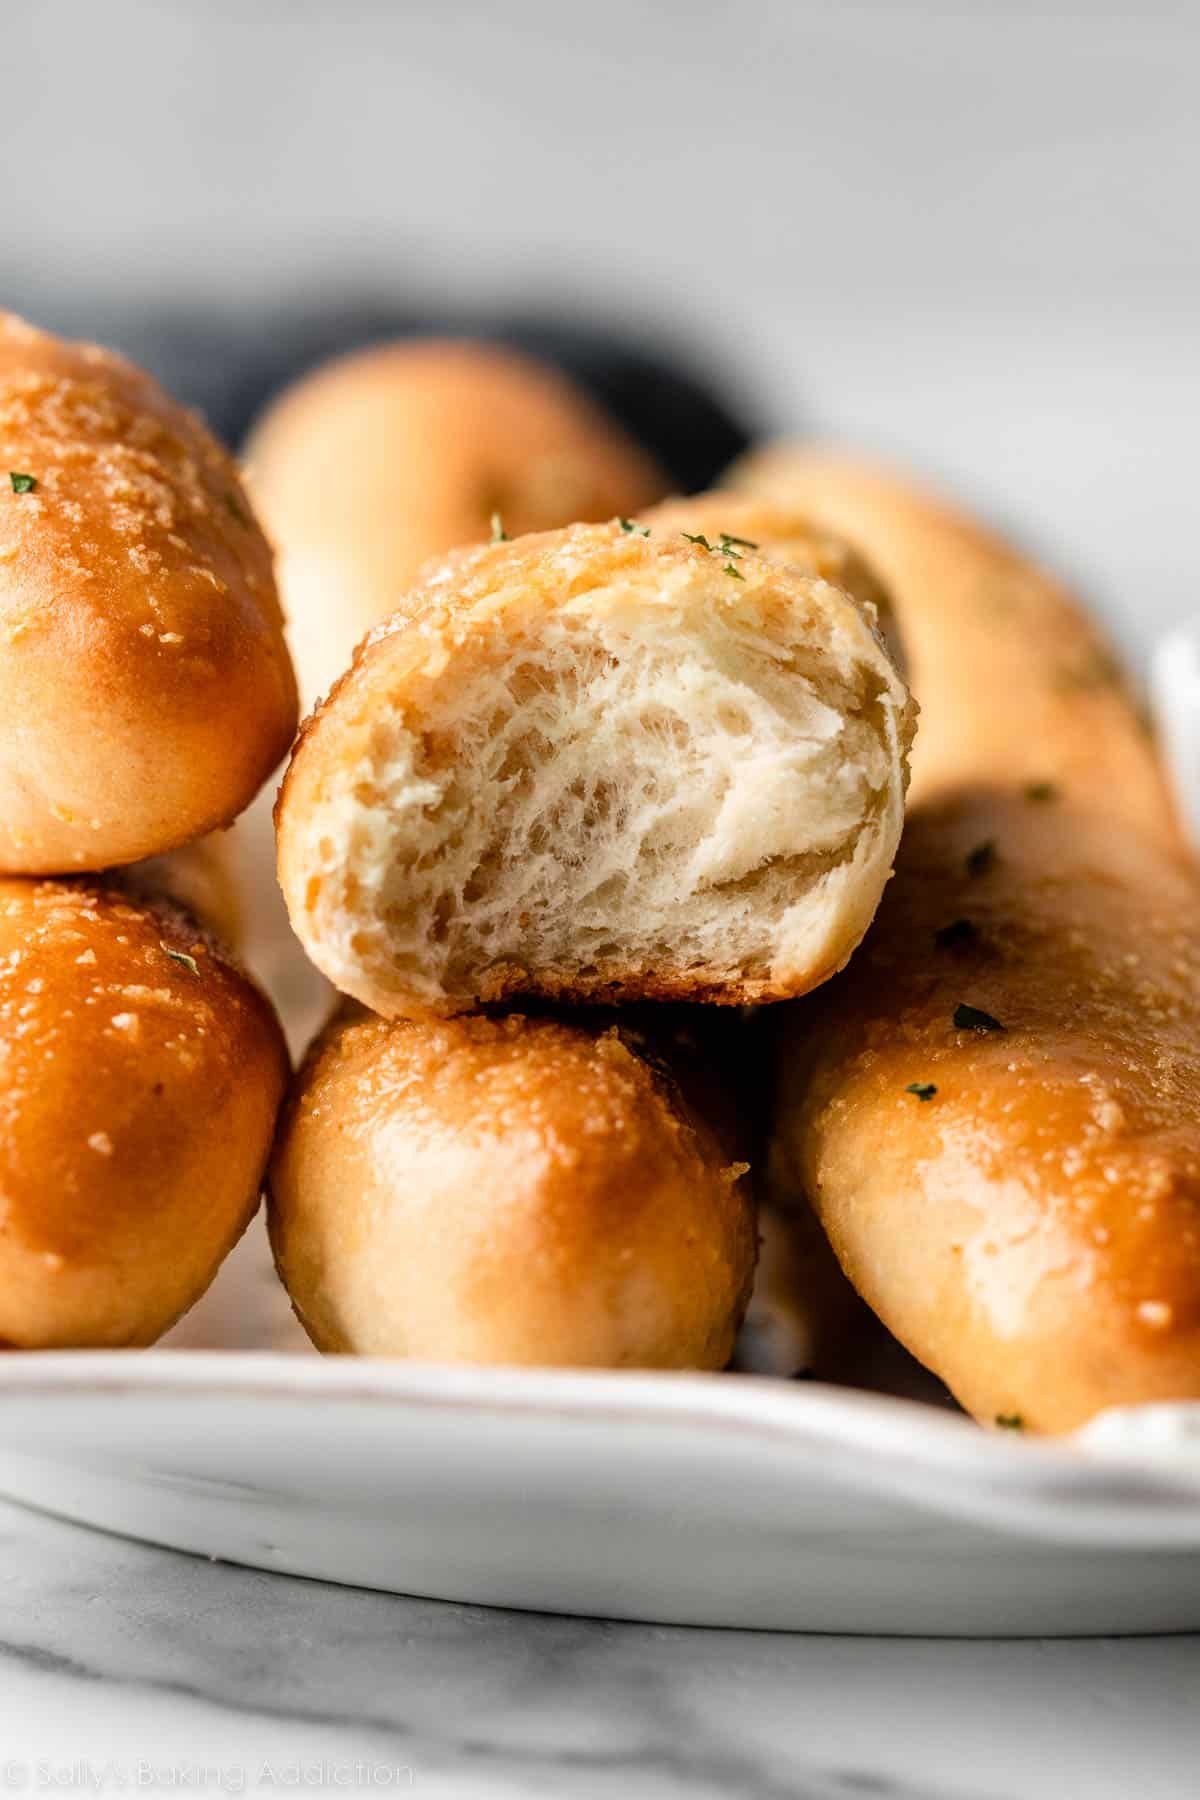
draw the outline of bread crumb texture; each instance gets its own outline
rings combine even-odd
[[[644,536],[613,524],[571,528],[459,554],[427,574],[421,592],[367,639],[351,671],[305,728],[279,807],[281,876],[295,925],[314,958],[339,986],[385,1013],[442,1009],[523,992],[591,999],[671,997],[737,1001],[799,992],[837,969],[861,938],[883,888],[900,830],[912,705],[867,616],[846,593],[737,545],[705,547],[674,531]]]

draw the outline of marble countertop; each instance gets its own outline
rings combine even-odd
[[[403,1792],[465,1800],[486,1796],[720,1796],[722,1800],[850,1800],[864,1796],[930,1800],[1174,1800],[1195,1794],[1200,1752],[1200,1638],[965,1643],[791,1636],[649,1627],[496,1611],[340,1589],[204,1561],[104,1536],[0,1502],[0,1793]]]

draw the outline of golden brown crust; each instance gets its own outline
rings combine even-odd
[[[288,1075],[286,1053],[270,1004],[182,912],[88,880],[37,881],[0,880],[0,1337],[18,1348],[114,1347],[152,1343],[198,1298],[255,1210],[276,1112]]]
[[[322,1350],[442,1360],[575,1366],[720,1368],[728,1359],[749,1292],[754,1262],[754,1220],[742,1164],[734,1163],[703,1046],[684,1044],[669,1026],[598,1020],[591,1026],[528,1016],[387,1023],[350,1005],[333,1021],[311,1050],[284,1113],[270,1177],[269,1221],[277,1262],[301,1321]]]
[[[725,489],[685,497],[673,497],[641,514],[637,523],[652,530],[704,535],[718,544],[723,538],[756,549],[809,575],[822,579],[850,594],[878,629],[902,673],[906,665],[890,596],[867,561],[850,545],[793,508],[754,494]]]
[[[750,460],[742,479],[799,504],[861,547],[891,587],[923,714],[910,811],[895,876],[863,952],[817,1004],[786,1018],[771,1163],[772,1188],[783,1206],[810,1196],[848,1274],[894,1333],[985,1423],[1017,1419],[1033,1430],[1067,1431],[1107,1405],[1200,1395],[1200,959],[1196,879],[1177,857],[1176,829],[1152,747],[1102,636],[1061,586],[962,515],[896,479],[846,458],[784,449]]]
[[[734,474],[739,486],[799,510],[856,546],[891,593],[913,690],[921,709],[921,727],[913,753],[910,804],[937,797],[964,783],[1054,783],[1070,803],[1096,809],[1118,826],[1130,825],[1173,844],[1178,833],[1160,767],[1139,709],[1104,633],[1060,582],[960,510],[882,469],[846,454],[782,444],[751,455]]]
[[[285,751],[296,723],[296,695],[266,541],[254,521],[233,462],[198,422],[133,365],[92,345],[68,344],[0,313],[0,683],[6,700],[0,720],[0,868],[12,874],[94,869],[161,853],[230,820],[245,806]]]
[[[477,547],[432,564],[394,613],[362,641],[350,668],[301,727],[275,808],[280,883],[294,928],[312,959],[338,987],[385,1016],[417,1016],[517,997],[608,1003],[677,999],[734,1005],[772,1000],[806,991],[842,967],[866,928],[887,874],[896,837],[915,710],[872,625],[852,596],[755,553],[743,553],[734,579],[724,572],[723,559],[676,536],[644,537],[614,521]],[[845,872],[835,869],[828,882],[830,930],[807,940],[820,949],[756,969],[664,957],[653,963],[613,952],[592,966],[494,960],[471,992],[431,994],[405,982],[403,971],[368,965],[351,920],[359,892],[340,852],[361,827],[349,821],[349,801],[370,785],[372,802],[386,813],[366,772],[391,721],[420,734],[425,768],[453,761],[453,753],[427,725],[431,704],[441,700],[446,669],[469,670],[510,644],[535,643],[546,622],[567,609],[608,617],[639,584],[661,595],[663,618],[674,628],[673,608],[692,580],[706,583],[705,612],[788,646],[795,673],[817,686],[827,681],[831,700],[894,744],[894,758],[869,847],[865,828]],[[824,633],[820,650],[802,641]]]
[[[636,511],[665,492],[666,482],[647,455],[562,374],[510,350],[482,343],[433,339],[389,344],[338,359],[305,378],[278,401],[257,428],[248,452],[252,490],[280,556],[280,581],[305,698],[310,702],[343,670],[360,636],[394,609],[429,559],[490,537],[494,514],[510,536]]]
[[[909,821],[894,880],[859,956],[814,1005],[791,1012],[785,1041],[771,1178],[781,1195],[808,1192],[850,1277],[893,1332],[983,1421],[1018,1417],[1033,1431],[1069,1431],[1106,1406],[1200,1396],[1200,897],[1192,871],[1138,836],[1016,793],[978,791],[920,809]],[[955,1010],[966,1004],[1005,1029],[956,1028]]]

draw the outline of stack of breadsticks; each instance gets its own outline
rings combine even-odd
[[[984,1422],[1066,1430],[1108,1404],[1200,1394],[1200,1072],[1195,879],[1180,852],[1155,755],[1109,650],[1082,611],[1053,581],[970,522],[893,479],[842,460],[779,449],[744,464],[729,492],[648,507],[630,499],[610,524],[518,537],[500,516],[490,544],[416,565],[411,514],[394,584],[380,579],[399,510],[365,494],[350,524],[319,520],[301,490],[305,455],[284,428],[371,402],[376,458],[405,383],[430,381],[436,350],[326,373],[263,433],[258,477],[268,518],[304,520],[283,565],[342,570],[368,637],[297,743],[277,811],[280,880],[298,938],[347,1000],[309,1057],[286,1113],[273,1168],[271,1226],[280,1269],[309,1332],[323,1348],[506,1361],[719,1366],[728,1354],[751,1280],[753,1219],[741,1163],[758,1152],[746,1120],[766,1118],[767,1204],[796,1249],[791,1278],[814,1317],[839,1311],[835,1265],[816,1250],[814,1210],[849,1278],[894,1333]],[[521,488],[491,443],[479,459],[441,432],[437,518],[465,519],[469,495]],[[751,1090],[764,1080],[728,1003],[773,1004],[771,1098]],[[875,923],[897,841],[913,715],[897,668],[905,668],[922,711],[904,845]]]
[[[791,1300],[833,1342],[854,1290],[983,1423],[1067,1431],[1107,1406],[1200,1395],[1200,892],[1177,836],[1156,757],[1109,648],[1062,587],[975,524],[887,474],[787,446],[755,454],[720,492],[677,501],[645,454],[563,377],[494,347],[415,341],[349,358],[309,378],[274,407],[251,443],[251,490],[274,546],[308,718],[294,746],[275,808],[279,881],[298,944],[341,996],[290,1087],[270,1158],[268,1222],[277,1265],[300,1319],[320,1349],[439,1360],[717,1370],[729,1361],[754,1279],[760,1200],[788,1251]],[[0,936],[1,1334],[14,1345],[149,1342],[201,1291],[254,1208],[286,1069],[270,1007],[189,916],[149,892],[166,880],[207,918],[230,909],[200,838],[243,808],[288,745],[296,701],[266,545],[233,468],[203,430],[125,363],[6,323],[0,336],[0,434],[10,492],[0,498]]]
[[[480,347],[412,345],[349,360],[286,399],[251,447],[253,487],[277,541],[299,663],[326,684],[330,596],[344,588],[359,624],[378,622],[299,737],[277,805],[279,876],[294,928],[307,953],[348,999],[311,1051],[285,1115],[272,1171],[270,1222],[278,1264],[301,1319],[319,1347],[391,1355],[577,1365],[720,1368],[728,1361],[751,1287],[756,1243],[737,1007],[806,993],[844,964],[871,922],[899,842],[913,708],[877,629],[878,586],[849,551],[782,512],[727,497],[712,510],[655,512],[665,482],[555,377]],[[323,512],[312,466],[333,445],[343,485],[357,488],[356,443],[369,449],[362,491]],[[461,536],[493,540],[451,553],[438,535],[452,521]]]
[[[67,344],[0,314],[0,1171],[0,1341],[12,1348],[139,1345],[155,1340],[200,1294],[255,1210],[288,1062],[271,1004],[217,945],[208,923],[228,924],[228,892],[217,860],[197,841],[241,812],[283,754],[295,729],[296,695],[267,548],[230,460],[198,423],[133,366],[91,346]],[[206,923],[177,902],[190,896]]]
[[[813,1205],[846,1272],[885,1323],[980,1420],[1047,1431],[1068,1430],[1109,1406],[1200,1395],[1200,889],[1181,849],[1152,744],[1108,644],[1063,588],[971,521],[886,475],[841,458],[783,449],[758,454],[739,473],[740,486],[796,504],[855,542],[890,588],[922,712],[905,834],[895,878],[859,958],[816,1004],[781,1020],[771,1177],[779,1206]]]

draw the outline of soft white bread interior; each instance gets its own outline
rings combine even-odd
[[[303,729],[277,807],[279,876],[294,928],[314,961],[338,987],[387,1017],[449,1011],[516,993],[593,1000],[683,998],[735,1003],[802,993],[841,967],[866,931],[889,873],[901,826],[913,707],[864,611],[842,591],[728,542],[703,548],[678,533],[644,535],[615,523],[534,536],[455,557],[363,644],[352,669]]]
[[[634,1021],[589,1013],[591,1021],[518,1016],[387,1022],[348,1005],[317,1040],[297,1080],[281,1124],[270,1177],[269,1225],[277,1262],[299,1317],[317,1346],[326,1351],[471,1362],[576,1366],[716,1369],[727,1363],[749,1293],[755,1257],[754,1209],[731,1131],[726,1094],[706,1058],[702,1022]]]

